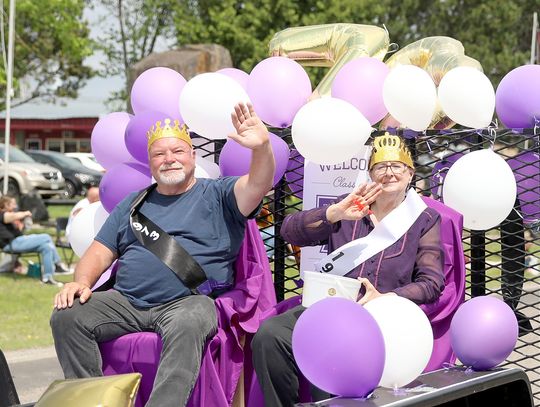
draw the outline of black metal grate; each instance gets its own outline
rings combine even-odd
[[[440,199],[442,180],[450,165],[463,154],[490,147],[507,161],[511,160],[514,171],[522,179],[518,185],[518,198],[510,215],[497,227],[484,231],[463,230],[463,244],[467,267],[466,298],[484,295],[496,295],[503,299],[515,312],[520,324],[520,336],[515,350],[503,366],[515,366],[526,370],[531,383],[536,405],[540,405],[540,336],[537,332],[540,322],[540,198],[538,194],[540,186],[536,185],[529,167],[540,168],[537,156],[535,161],[531,161],[532,153],[540,153],[540,138],[535,129],[515,129],[453,130],[442,131],[430,130],[420,134],[397,131],[406,138],[414,157],[416,169],[415,182],[418,193]],[[288,214],[302,209],[303,158],[294,153],[290,129],[270,129],[273,133],[285,140],[293,151],[286,174],[264,201],[266,210],[257,220],[265,243],[274,275],[274,283],[278,301],[301,293],[299,278],[299,248],[289,244],[280,237],[280,228],[284,218]],[[200,138],[196,143],[200,155],[217,162],[224,140],[210,141]],[[522,214],[526,208],[525,220]]]

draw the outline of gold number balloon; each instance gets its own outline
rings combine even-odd
[[[342,66],[353,59],[362,56],[369,56],[382,60],[387,52],[389,45],[389,38],[388,33],[384,28],[368,25],[340,23],[287,28],[275,34],[269,45],[270,55],[287,57],[295,60],[305,66],[331,67],[312,94],[312,98],[330,95],[332,81]]]
[[[435,36],[422,39],[406,46],[389,58],[385,63],[391,68],[400,64],[417,66],[425,70],[431,77],[437,87],[445,74],[450,70],[456,67],[462,66],[466,66],[475,68],[482,72],[483,70],[481,64],[476,60],[465,55],[465,51],[461,42],[453,38],[441,36]],[[447,117],[440,107],[435,112],[429,128],[438,129],[444,129],[452,127],[455,123]],[[385,129],[388,127],[398,127],[399,124],[392,116],[388,115],[380,124],[380,129]]]

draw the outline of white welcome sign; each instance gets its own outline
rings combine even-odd
[[[332,201],[341,195],[351,192],[355,186],[368,181],[368,160],[371,148],[366,146],[358,155],[345,162],[333,165],[328,165],[316,164],[307,160],[304,162],[304,168],[303,210],[305,210],[328,205]],[[304,270],[311,271],[315,270],[314,264],[327,254],[327,246],[311,246],[301,248],[301,263],[300,270],[302,274]]]

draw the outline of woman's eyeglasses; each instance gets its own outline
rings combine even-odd
[[[373,173],[378,176],[381,176],[386,174],[388,168],[390,168],[391,172],[395,175],[401,175],[404,173],[407,166],[405,164],[398,162],[393,162],[391,163],[382,163],[374,165],[372,169]]]

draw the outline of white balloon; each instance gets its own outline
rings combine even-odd
[[[88,248],[103,225],[109,214],[104,208],[100,202],[94,202],[80,211],[73,219],[68,240],[73,250],[77,256],[82,257],[82,256]]]
[[[231,119],[231,114],[234,110],[234,106],[238,103],[246,103],[251,101],[241,85],[231,78],[225,75],[217,73],[204,73],[196,76],[187,82],[180,95],[179,104],[181,114],[190,130],[208,139],[223,139],[234,130]]]
[[[515,179],[511,168],[501,156],[495,154],[490,148],[469,153],[458,159],[450,168],[445,178],[443,186],[443,198],[445,204],[463,214],[465,227],[474,230],[485,230],[499,225],[508,215],[514,206],[517,188]]]
[[[485,74],[474,68],[470,67],[456,67],[445,74],[440,83],[438,89],[438,95],[441,106],[448,117],[461,125],[473,128],[482,128],[486,127],[491,123],[495,107],[495,92],[492,84]]]
[[[384,370],[379,385],[384,387],[395,388],[401,387],[413,381],[420,375],[427,365],[431,356],[433,348],[433,332],[428,318],[418,305],[403,297],[386,295],[379,297],[366,303],[365,308],[374,318],[377,322],[383,335],[386,353]]]
[[[202,157],[198,155],[196,157],[195,178],[206,178],[217,179],[220,175],[220,170],[218,165],[212,161],[206,158]]]
[[[383,87],[383,99],[385,106],[391,115],[398,121],[408,127],[416,131],[424,131],[430,124],[437,105],[437,98],[436,89],[432,79],[427,72],[417,66],[409,65],[398,65],[390,71],[385,80]]]
[[[351,104],[343,100],[330,97],[314,99],[302,107],[295,116],[292,125],[292,137],[295,146],[299,153],[308,160],[320,164],[335,164],[349,159],[362,150],[372,130],[370,124],[360,111]]]

